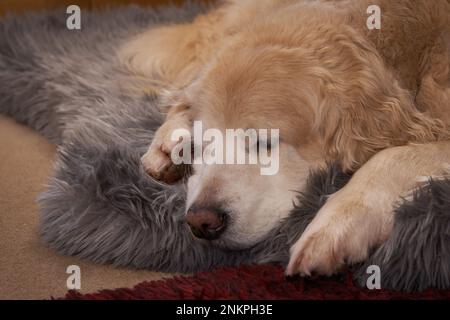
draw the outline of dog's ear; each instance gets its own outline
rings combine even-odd
[[[409,92],[402,88],[394,76],[386,67],[374,48],[360,36],[355,33],[346,40],[341,40],[340,56],[335,58],[335,69],[328,69],[330,77],[323,78],[321,86],[321,102],[316,114],[315,126],[323,142],[327,158],[331,160],[338,160],[344,170],[353,170],[357,168],[376,152],[386,148],[405,144],[409,142],[427,142],[434,141],[445,135],[446,131],[442,122],[432,118],[417,109]]]

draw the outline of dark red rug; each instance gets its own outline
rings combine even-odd
[[[430,289],[419,293],[405,293],[382,290],[371,290],[360,288],[353,283],[350,272],[343,276],[331,278],[306,279],[300,278],[286,279],[281,266],[269,265],[251,265],[247,266],[220,268],[210,272],[203,272],[190,276],[178,276],[165,280],[139,283],[133,289],[123,288],[111,290],[105,290],[90,294],[81,294],[75,291],[69,291],[66,295],[65,299],[94,299],[98,300],[113,299],[200,299],[249,299],[253,300],[266,299],[298,299],[302,300],[319,299],[377,299],[450,299],[450,290],[443,291]]]

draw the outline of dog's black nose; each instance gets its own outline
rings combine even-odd
[[[211,240],[218,239],[225,229],[227,224],[227,215],[221,210],[213,208],[207,208],[203,207],[201,208],[191,207],[188,211],[186,215],[186,221],[190,228],[193,234],[197,237],[202,239]]]

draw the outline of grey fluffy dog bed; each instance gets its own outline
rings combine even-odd
[[[11,116],[35,129],[59,146],[54,175],[40,200],[42,238],[47,245],[64,255],[72,255],[103,263],[172,272],[188,272],[208,269],[220,265],[232,265],[243,263],[287,262],[289,249],[329,195],[342,187],[350,178],[332,166],[329,171],[316,173],[310,177],[307,191],[299,195],[300,206],[294,209],[290,217],[268,235],[267,239],[249,250],[239,251],[225,251],[193,239],[183,221],[185,189],[183,185],[168,186],[155,182],[144,173],[139,160],[149,144],[153,134],[162,121],[162,117],[156,110],[157,96],[124,90],[121,84],[135,80],[120,67],[113,53],[122,41],[155,24],[188,20],[204,8],[193,3],[180,8],[167,7],[158,11],[136,7],[130,7],[99,13],[82,13],[82,31],[68,31],[65,26],[66,13],[62,11],[7,18],[0,22],[0,112]],[[381,267],[382,287],[404,290],[419,290],[429,287],[450,288],[450,181],[431,181],[427,187],[417,191],[412,201],[404,203],[397,211],[394,231],[386,243],[374,251],[365,263],[354,267],[355,278],[364,286],[367,265],[375,264]]]

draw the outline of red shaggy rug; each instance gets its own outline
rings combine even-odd
[[[281,266],[271,265],[251,265],[247,266],[220,268],[210,272],[203,272],[190,276],[179,276],[165,280],[149,282],[143,282],[137,285],[132,289],[122,288],[111,290],[104,290],[91,294],[81,294],[75,291],[69,291],[66,295],[65,299],[94,299],[98,300],[117,299],[123,300],[134,299],[228,299],[232,300],[243,299],[257,300],[262,299],[297,299],[302,300],[321,299],[369,299],[373,300],[390,299],[450,299],[450,290],[443,291],[430,289],[423,292],[410,294],[383,290],[371,290],[360,288],[353,283],[350,273],[340,277],[309,279],[298,278],[286,279]]]

